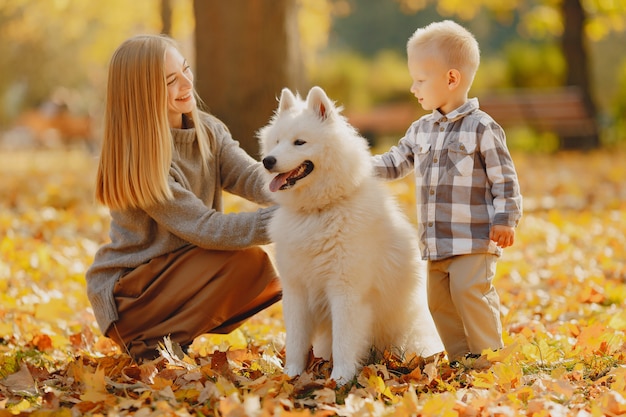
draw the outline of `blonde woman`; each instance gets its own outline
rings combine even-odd
[[[222,189],[262,205],[272,203],[264,185],[262,165],[246,154],[231,137],[226,127],[214,117],[199,110],[190,67],[172,39],[158,35],[142,35],[125,40],[114,53],[109,67],[103,144],[96,181],[96,200],[111,209],[110,241],[99,249],[87,274],[88,295],[101,330],[136,359],[157,357],[157,344],[166,336],[184,346],[202,333],[229,333],[252,315],[278,301],[282,295],[277,275],[267,255],[259,245],[270,243],[265,229],[275,207],[260,208],[257,212],[222,213]]]

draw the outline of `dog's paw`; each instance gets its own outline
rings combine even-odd
[[[356,369],[349,367],[349,369],[334,368],[330,376],[330,378],[336,382],[338,386],[342,386],[346,384],[352,380],[356,374]]]
[[[287,363],[284,368],[284,370],[283,370],[285,374],[292,378],[296,376],[301,375],[304,371],[304,366],[301,366],[293,364]]]

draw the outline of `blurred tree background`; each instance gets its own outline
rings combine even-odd
[[[408,91],[410,83],[405,60],[405,42],[416,28],[444,18],[453,18],[474,32],[482,48],[482,62],[472,93],[480,98],[500,91],[545,90],[574,84],[580,88],[585,106],[599,126],[601,146],[613,146],[626,143],[626,2],[619,0],[511,0],[506,2],[485,0],[235,0],[227,2],[216,0],[159,0],[90,2],[85,0],[4,0],[0,5],[0,139],[7,146],[67,144],[59,131],[65,129],[65,136],[91,136],[90,143],[97,142],[105,88],[108,59],[121,40],[137,33],[168,33],[178,40],[195,70],[199,92],[211,111],[227,122],[234,135],[254,157],[257,151],[254,133],[270,117],[283,85],[304,91],[314,84],[321,85],[348,112],[368,112],[387,103],[406,103],[418,118],[420,110]],[[550,132],[536,132],[523,126],[508,130],[510,146],[530,150],[555,150],[559,143]],[[59,113],[69,117],[53,123],[49,119]],[[396,141],[403,132],[392,132]]]

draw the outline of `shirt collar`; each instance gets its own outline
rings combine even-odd
[[[431,116],[433,121],[440,123],[452,122],[460,119],[479,108],[479,103],[477,97],[469,99],[462,105],[450,112],[446,115],[443,114],[437,109],[433,111]]]

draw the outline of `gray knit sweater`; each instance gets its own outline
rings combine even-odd
[[[225,126],[216,119],[208,118],[206,122],[215,136],[217,145],[212,151],[214,157],[207,170],[203,170],[194,128],[186,129],[172,129],[174,145],[174,154],[169,176],[169,183],[174,199],[145,209],[111,210],[110,241],[99,249],[92,265],[86,274],[88,296],[103,334],[118,317],[113,294],[114,285],[123,274],[156,257],[176,250],[188,244],[209,249],[232,250],[270,243],[265,229],[275,207],[262,208],[254,212],[243,212],[226,214],[222,212],[222,189],[260,204],[267,204],[271,202],[269,193],[266,189],[262,165],[249,156],[232,138]]]

